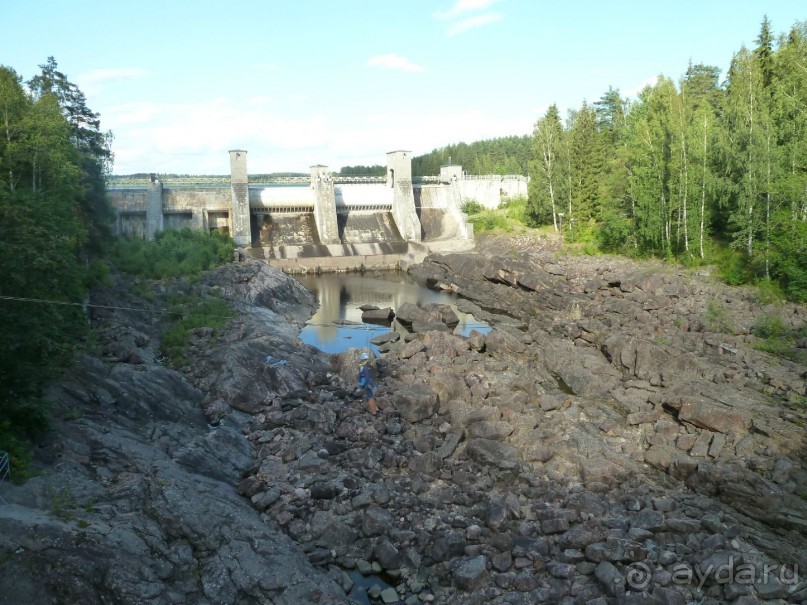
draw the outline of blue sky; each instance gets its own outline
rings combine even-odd
[[[249,172],[306,171],[312,165],[385,164],[387,150],[407,149],[418,155],[447,144],[528,133],[550,104],[557,103],[562,112],[599,99],[610,85],[631,96],[660,74],[679,79],[689,61],[719,66],[725,75],[733,53],[744,44],[752,48],[766,13],[776,36],[807,17],[805,0],[681,0],[666,2],[629,0],[556,2],[540,0],[413,0],[409,2],[296,0],[231,1],[187,0],[92,1],[88,0],[0,0],[0,62],[29,80],[51,54],[61,70],[86,93],[90,107],[101,114],[102,129],[114,131],[115,173],[143,172],[204,174],[229,172],[227,150],[237,148],[249,150]]]

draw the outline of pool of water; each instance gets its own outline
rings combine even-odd
[[[371,348],[378,354],[378,348],[369,342],[376,336],[394,330],[402,332],[407,331],[395,321],[388,325],[363,323],[361,305],[374,305],[380,308],[390,307],[395,311],[404,301],[420,305],[435,303],[451,305],[461,322],[453,333],[466,336],[473,330],[483,333],[490,331],[490,325],[456,309],[457,297],[454,293],[431,290],[415,282],[404,271],[376,273],[333,273],[300,275],[294,277],[317,297],[320,307],[301,332],[301,339],[306,343],[332,354],[343,352],[350,348]]]

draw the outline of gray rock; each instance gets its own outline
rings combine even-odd
[[[392,525],[393,517],[387,510],[377,507],[369,507],[363,512],[361,529],[364,536],[369,537],[378,536],[383,534],[390,529]]]
[[[489,574],[486,568],[487,561],[485,556],[480,555],[475,557],[466,559],[461,559],[452,565],[452,576],[454,584],[459,588],[467,592],[472,592],[480,588],[489,582]]]
[[[515,468],[518,466],[517,457],[517,450],[511,446],[500,442],[484,439],[475,438],[467,440],[466,450],[467,454],[474,460],[479,463],[504,468]]]
[[[438,399],[436,393],[426,386],[422,384],[415,384],[398,390],[392,397],[392,404],[398,411],[403,419],[409,422],[418,422],[430,417],[436,413],[438,409]]]
[[[624,595],[625,591],[625,578],[609,561],[600,561],[595,569],[595,576],[601,588],[608,596],[617,597]]]

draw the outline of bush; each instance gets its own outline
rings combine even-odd
[[[162,279],[196,275],[211,268],[231,261],[233,257],[234,243],[230,237],[215,231],[209,234],[188,229],[179,231],[169,230],[159,233],[153,241],[128,238],[118,238],[112,247],[111,254],[112,261],[122,272],[154,279]]]
[[[704,318],[704,324],[708,331],[718,333],[725,333],[734,334],[734,325],[730,314],[724,306],[716,300],[713,300],[708,303]]]
[[[576,244],[570,251],[576,251],[585,255],[596,255],[600,253],[597,238],[597,226],[596,221],[592,218],[587,222],[579,224],[574,224],[570,230],[564,221],[563,228],[564,232],[563,237],[566,242]]]
[[[461,207],[461,211],[469,215],[478,214],[486,209],[477,201],[472,199],[467,199],[462,203]]]
[[[503,202],[500,207],[504,212],[507,219],[526,225],[529,225],[529,219],[527,213],[527,197],[514,197]]]
[[[475,232],[491,231],[496,229],[500,229],[508,232],[510,229],[506,216],[495,211],[487,210],[469,217],[469,222],[473,224]]]
[[[717,267],[718,274],[723,282],[729,285],[742,285],[748,283],[751,277],[748,262],[745,254],[727,246],[716,246],[714,260]]]
[[[787,334],[788,330],[784,323],[779,315],[766,314],[761,316],[752,328],[752,334],[760,338],[779,338],[783,337]]]
[[[596,231],[596,238],[601,249],[608,252],[619,252],[623,250],[629,241],[633,233],[633,225],[631,221],[621,213],[610,209],[603,212],[601,219]]]

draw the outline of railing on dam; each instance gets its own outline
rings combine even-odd
[[[253,214],[295,214],[314,213],[314,203],[304,203],[302,204],[275,204],[259,206],[252,205],[249,211]]]
[[[349,205],[343,204],[336,204],[336,214],[348,214],[352,212],[392,212],[392,203],[367,203],[365,204],[353,204]]]
[[[186,188],[201,187],[229,187],[231,183],[229,175],[221,176],[162,176],[158,177],[163,186],[168,187]],[[288,185],[297,186],[310,185],[311,180],[310,176],[284,176],[250,175],[248,181],[250,186],[269,186]],[[112,176],[107,181],[107,189],[147,188],[151,181],[149,176]],[[332,177],[335,184],[367,183],[380,184],[386,183],[387,177],[374,175],[368,176],[344,176],[336,175]],[[516,181],[527,182],[528,178],[521,175],[464,175],[462,180]],[[411,182],[422,184],[437,184],[442,182],[440,176],[414,176]]]
[[[494,175],[465,175],[463,180],[471,180],[512,181],[528,182],[528,177],[521,175]]]

